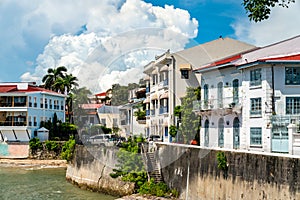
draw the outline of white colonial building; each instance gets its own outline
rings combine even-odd
[[[292,38],[272,45],[235,55],[211,64],[202,66],[195,71],[202,74],[202,97],[200,109],[196,111],[202,116],[201,141],[201,145],[209,147],[216,147],[256,151],[300,154],[300,137],[299,130],[300,108],[300,36]]]
[[[169,126],[178,124],[174,115],[174,107],[182,104],[181,100],[186,94],[187,87],[199,87],[201,82],[201,75],[192,72],[197,66],[201,66],[210,62],[222,59],[240,52],[255,48],[254,46],[235,40],[228,38],[219,38],[219,39],[184,50],[174,53],[166,52],[160,56],[156,56],[155,60],[151,62],[144,67],[145,79],[147,88],[146,91],[146,99],[144,102],[146,105],[147,114],[146,123],[146,135],[160,135],[163,139],[164,142],[170,142],[171,138],[169,135]]]

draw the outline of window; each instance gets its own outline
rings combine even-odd
[[[204,124],[204,146],[207,147],[209,146],[209,122],[207,119]]]
[[[29,101],[28,99],[29,103],[29,107],[32,107],[32,97],[30,96],[28,97]]]
[[[158,82],[158,75],[157,74],[153,74],[152,77],[152,81],[153,85],[156,85]]]
[[[260,127],[254,127],[250,128],[250,145],[262,145],[262,128]]]
[[[61,110],[64,110],[64,103],[65,102],[61,101]]]
[[[208,108],[208,95],[209,97],[208,91],[209,93],[208,88],[208,84],[205,84],[204,87],[204,106],[203,104],[205,110],[206,109]]]
[[[300,97],[286,97],[286,114],[292,115],[296,114],[300,114]]]
[[[46,97],[45,99],[45,107],[47,110],[48,106],[48,101]]]
[[[113,127],[118,127],[118,119],[117,118],[113,118]]]
[[[217,94],[218,108],[222,108],[223,106],[223,83],[221,82],[220,81],[217,85]]]
[[[260,86],[261,84],[261,69],[254,69],[256,70],[251,70],[250,73],[250,86]]]
[[[49,108],[52,109],[52,99],[49,99]]]
[[[251,98],[250,101],[251,101],[250,114],[251,115],[260,115],[261,117],[262,112],[261,114],[262,109],[261,102],[261,98]]]
[[[43,98],[40,98],[40,108],[43,108]]]
[[[37,121],[36,116],[33,117],[34,125],[35,126],[37,126]]]
[[[28,116],[28,125],[31,126],[32,126],[32,121],[31,116]]]
[[[240,80],[237,79],[233,80],[232,86],[233,88],[233,102],[234,104],[238,104],[239,100],[239,81]]]
[[[37,99],[38,98],[34,97],[34,107],[37,107]]]
[[[300,85],[300,67],[286,67],[285,70],[285,84],[288,85]]]
[[[188,79],[189,77],[189,70],[181,70],[181,78],[184,79]]]

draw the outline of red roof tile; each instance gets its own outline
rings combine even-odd
[[[101,96],[105,96],[104,97],[106,96],[106,92],[101,92],[103,93],[99,93],[94,96],[99,96],[97,97]]]
[[[296,54],[296,55],[285,56],[279,57],[267,58],[259,59],[259,61],[275,60],[282,61],[298,61],[296,60],[300,61],[300,54]]]
[[[31,92],[46,92],[56,94],[61,94],[54,91],[39,87],[35,86],[28,85],[28,88],[26,89],[18,89],[17,85],[0,85],[0,93],[9,93],[18,92],[22,93]]]
[[[80,106],[84,109],[97,109],[103,106],[103,104],[83,104]]]

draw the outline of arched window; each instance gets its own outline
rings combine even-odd
[[[217,86],[217,92],[218,104],[218,108],[222,108],[223,106],[223,83],[221,82],[219,82]]]
[[[240,146],[240,126],[239,124],[240,122],[237,116],[235,119],[234,117],[233,124],[233,147],[234,149],[238,149]]]
[[[205,84],[203,88],[204,92],[204,98],[203,96],[204,104],[204,108],[207,109],[208,105],[208,84]]]
[[[208,147],[209,145],[209,120],[206,120],[204,126],[204,146]]]
[[[233,88],[233,102],[234,104],[238,104],[239,102],[239,81],[240,80],[237,79],[233,80],[232,86]]]
[[[222,118],[220,118],[218,124],[218,146],[220,147],[224,147],[224,119]]]

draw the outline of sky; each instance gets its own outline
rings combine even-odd
[[[68,72],[78,77],[80,86],[86,86],[94,92],[106,91],[113,83],[125,84],[136,81],[143,76],[143,67],[157,56],[169,49],[174,52],[222,37],[229,37],[258,46],[262,46],[277,42],[300,34],[300,19],[299,15],[300,7],[300,0],[287,9],[279,7],[273,9],[269,19],[259,23],[250,22],[244,9],[241,4],[243,0],[175,0],[171,1],[159,0],[87,0],[83,1],[75,0],[29,0],[25,1],[13,0],[0,0],[0,82],[34,81],[41,85],[41,79],[47,72],[47,68],[54,68],[63,65],[67,67]]]

